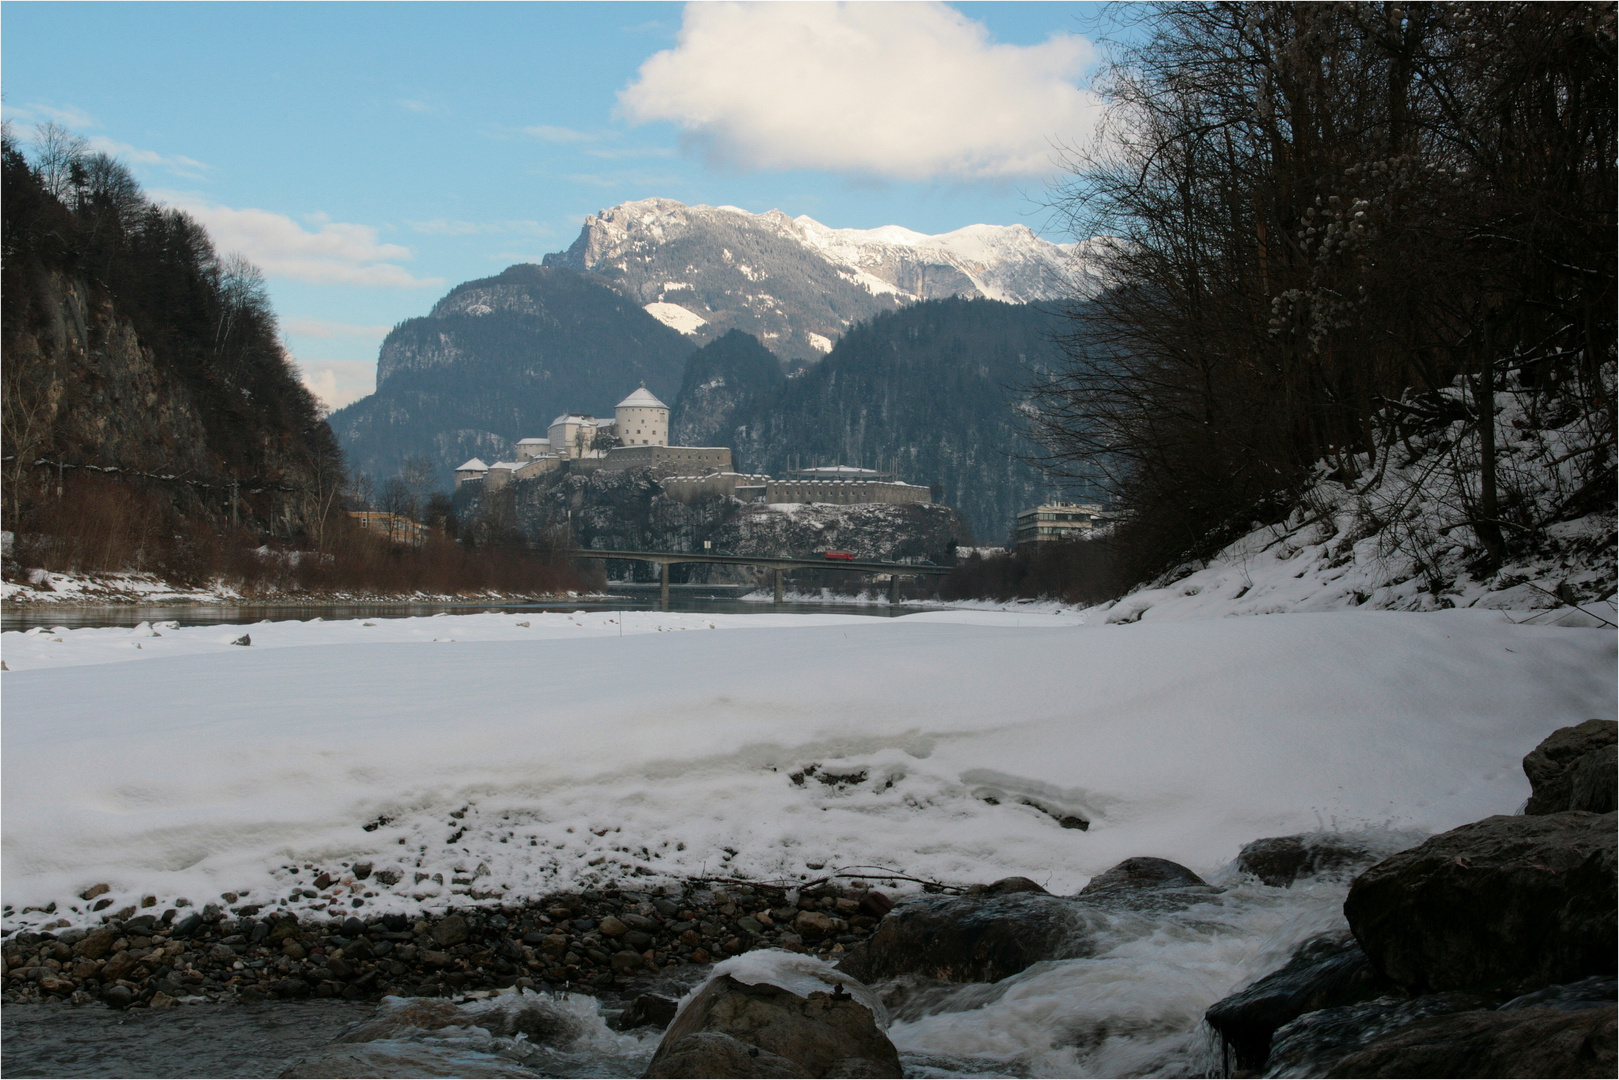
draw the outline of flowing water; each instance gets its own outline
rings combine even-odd
[[[182,626],[251,624],[266,620],[308,620],[317,617],[328,620],[421,617],[443,613],[464,615],[495,611],[505,613],[640,610],[656,610],[658,601],[656,589],[620,596],[593,597],[562,601],[505,603],[497,602],[325,603],[301,605],[212,604],[168,605],[50,605],[9,607],[0,613],[0,631],[24,631],[37,627],[113,627],[173,621]],[[881,602],[859,603],[785,601],[781,604],[740,600],[733,596],[712,596],[671,591],[670,611],[724,614],[796,613],[801,614],[843,614],[890,617],[939,608]]]
[[[1224,1076],[1219,1045],[1201,1018],[1208,1005],[1283,965],[1299,943],[1342,927],[1346,880],[1302,881],[1285,890],[1233,879],[1222,888],[1192,890],[1174,903],[1152,898],[1097,906],[1082,918],[1088,954],[1080,959],[1042,962],[998,983],[958,985],[911,979],[878,985],[892,1019],[889,1029],[908,1077],[1042,1076]],[[454,1002],[444,999],[387,999],[379,1006],[334,1001],[231,1005],[188,1003],[161,1010],[111,1011],[101,1006],[11,1005],[1,1015],[7,1076],[640,1076],[661,1038],[657,1029],[614,1030],[615,1007],[586,996],[524,992]]]

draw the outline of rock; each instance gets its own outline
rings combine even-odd
[[[666,1031],[646,1076],[698,1076],[901,1077],[898,1052],[878,1027],[871,1011],[851,997],[814,992],[806,998],[770,984],[749,985],[723,974],[702,988]],[[732,1045],[714,1040],[689,1041],[693,1035],[719,1033],[742,1045],[751,1065],[739,1061]],[[759,1062],[767,1054],[786,1060],[789,1071],[776,1071],[783,1067],[772,1061]]]
[[[333,878],[328,872],[322,872],[313,880],[313,885],[316,890],[326,890],[333,882]]]
[[[75,985],[71,980],[52,974],[46,974],[39,979],[37,984],[42,992],[65,996],[70,994],[75,990]]]
[[[366,924],[358,918],[351,916],[343,921],[340,930],[343,937],[350,938],[356,938],[365,934],[367,930]]]
[[[101,927],[89,933],[72,947],[75,955],[91,960],[105,958],[116,938],[115,932],[110,927]]]
[[[1275,1031],[1304,1013],[1360,1001],[1375,996],[1378,982],[1365,954],[1347,933],[1317,937],[1300,946],[1285,966],[1210,1007],[1204,1018],[1221,1036],[1237,1070],[1252,1073],[1264,1068]]]
[[[1569,809],[1599,813],[1607,813],[1619,809],[1619,770],[1619,746],[1610,745],[1579,758],[1569,770],[1571,792]]]
[[[165,1008],[173,1006],[177,1003],[173,997],[161,991],[154,993],[148,1004],[150,1008],[155,1009]]]
[[[898,904],[879,925],[875,934],[837,966],[866,983],[912,973],[951,982],[996,982],[1043,960],[1088,956],[1086,908],[1072,900],[1039,893],[1020,892],[997,896],[914,897]]]
[[[238,646],[251,646],[251,638],[249,634],[244,634],[231,640],[230,644]]]
[[[90,887],[80,894],[80,899],[87,901],[93,900],[102,895],[110,891],[110,886],[104,882]]]
[[[629,929],[627,925],[619,919],[609,914],[601,920],[597,928],[602,935],[609,938],[617,938],[623,936]]]
[[[1576,766],[1589,756],[1608,750],[1607,762],[1613,762],[1611,749],[1619,742],[1619,725],[1614,721],[1592,719],[1577,725],[1556,730],[1523,758],[1523,768],[1531,783],[1533,793],[1525,808],[1525,814],[1540,815],[1578,809],[1602,813],[1614,810],[1614,790],[1616,782],[1610,767],[1604,784],[1596,783],[1595,765],[1586,780],[1597,789],[1583,792],[1584,798],[1607,803],[1603,808],[1574,804],[1573,791]]]
[[[288,977],[277,982],[272,988],[272,992],[282,999],[289,999],[307,997],[312,989],[302,978]]]
[[[843,921],[819,911],[800,911],[794,921],[794,929],[805,941],[816,941],[835,935],[847,926]]]
[[[469,928],[465,918],[458,915],[452,915],[440,920],[433,928],[432,936],[440,945],[446,948],[465,943],[469,936]]]
[[[353,863],[352,870],[354,877],[358,880],[364,880],[372,874],[373,868],[373,864],[367,860]]]
[[[1619,981],[1612,977],[1594,976],[1572,983],[1549,986],[1514,999],[1498,1007],[1503,1011],[1528,1008],[1580,1009],[1606,1007],[1619,1000]]]
[[[174,925],[172,932],[176,937],[190,937],[205,924],[201,914],[194,912],[179,921]]]
[[[402,880],[402,872],[396,868],[389,867],[375,872],[375,880],[386,887],[390,887]]]
[[[127,1008],[134,1001],[134,992],[127,987],[119,985],[114,985],[106,988],[102,993],[102,1001],[112,1008],[121,1009]]]
[[[1345,916],[1376,970],[1410,991],[1526,989],[1616,972],[1616,815],[1572,811],[1527,817],[1498,816],[1458,828],[1378,863],[1355,880],[1345,903]]]
[[[611,957],[611,967],[616,971],[628,973],[641,969],[646,963],[640,954],[626,950],[617,952]]]
[[[645,1076],[651,1078],[717,1078],[721,1080],[732,1078],[791,1078],[803,1075],[801,1068],[788,1059],[743,1042],[729,1035],[717,1032],[701,1032],[686,1036],[670,1047],[662,1058],[656,1059]]]
[[[109,959],[101,969],[100,974],[104,982],[111,983],[128,977],[140,963],[140,954],[133,950],[126,949]]]
[[[298,961],[304,960],[308,954],[302,945],[295,940],[287,939],[282,944],[282,953],[291,960]]]
[[[1237,868],[1273,887],[1290,887],[1298,878],[1309,877],[1361,867],[1375,861],[1368,849],[1335,834],[1306,834],[1257,840],[1243,847],[1237,859]]]
[[[666,1028],[676,1015],[680,999],[687,988],[665,983],[652,987],[638,995],[631,1004],[618,1019],[616,1026],[621,1030],[630,1030],[637,1027],[654,1026],[660,1029]]]
[[[1264,1075],[1273,1076],[1320,1076],[1349,1054],[1357,1052],[1376,1039],[1427,1017],[1486,1008],[1494,1002],[1472,993],[1452,992],[1411,998],[1388,997],[1306,1013],[1275,1031]]]
[[[1408,1025],[1341,1059],[1326,1075],[1330,1077],[1591,1077],[1612,1078],[1619,1069],[1616,1053],[1616,1020],[1619,1010],[1610,1008],[1572,1011],[1547,1008],[1533,1008],[1504,1012],[1491,1010],[1451,1013]]]
[[[1027,877],[1015,876],[997,880],[992,884],[972,887],[968,893],[972,895],[984,895],[997,896],[1025,892],[1049,894],[1045,888]]]
[[[1168,860],[1151,857],[1136,857],[1127,859],[1092,879],[1078,895],[1089,899],[1146,890],[1156,890],[1206,886],[1206,882],[1186,867]]]
[[[860,907],[862,912],[880,920],[887,915],[895,905],[893,900],[885,894],[874,890],[863,894],[860,899]]]

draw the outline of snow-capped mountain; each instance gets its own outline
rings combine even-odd
[[[868,230],[830,228],[804,215],[793,219],[777,209],[759,215],[734,207],[687,206],[674,200],[655,198],[626,203],[587,217],[578,239],[567,251],[546,256],[544,263],[600,277],[670,326],[704,343],[735,327],[754,334],[781,357],[810,359],[824,353],[852,324],[915,301],[949,296],[986,297],[1017,303],[1060,300],[1095,293],[1097,286],[1082,245],[1050,243],[1025,226],[975,225],[933,236],[892,225]]]

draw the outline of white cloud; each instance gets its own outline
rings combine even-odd
[[[146,150],[104,136],[96,135],[87,140],[92,149],[136,164],[160,167],[176,175],[191,179],[206,180],[214,171],[213,167],[197,160],[183,155],[164,155],[154,151]]]
[[[983,25],[940,3],[764,4],[688,3],[677,46],[650,57],[618,98],[624,115],[633,122],[671,121],[702,143],[712,157],[735,166],[766,169],[815,169],[910,180],[940,177],[967,179],[1032,176],[1051,170],[1053,142],[1073,143],[1088,138],[1102,116],[1099,100],[1077,84],[1095,53],[1086,39],[1062,32],[1033,47],[993,43]]]
[[[157,198],[191,214],[206,227],[221,252],[240,252],[270,276],[311,283],[405,288],[443,285],[443,278],[418,278],[395,263],[412,258],[410,250],[402,245],[378,242],[376,228],[364,225],[329,221],[322,214],[315,219],[318,227],[312,231],[285,215],[257,209],[237,209],[174,193],[152,193]]]
[[[35,102],[23,107],[5,106],[3,111],[5,119],[36,126],[47,121],[53,121],[70,129],[94,128],[100,126],[87,112],[72,105],[58,106]]]
[[[349,324],[323,320],[292,317],[282,320],[283,330],[290,335],[315,338],[357,337],[380,340],[386,336],[391,327],[380,325],[369,325]]]
[[[522,128],[524,133],[548,142],[557,143],[572,143],[596,141],[600,136],[565,127],[548,125],[535,125]]]
[[[328,409],[336,410],[375,392],[376,363],[365,361],[316,360],[305,361],[294,358],[303,383]]]

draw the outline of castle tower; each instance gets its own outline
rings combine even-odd
[[[621,445],[628,447],[645,445],[668,446],[669,408],[643,385],[615,406],[615,430]]]

